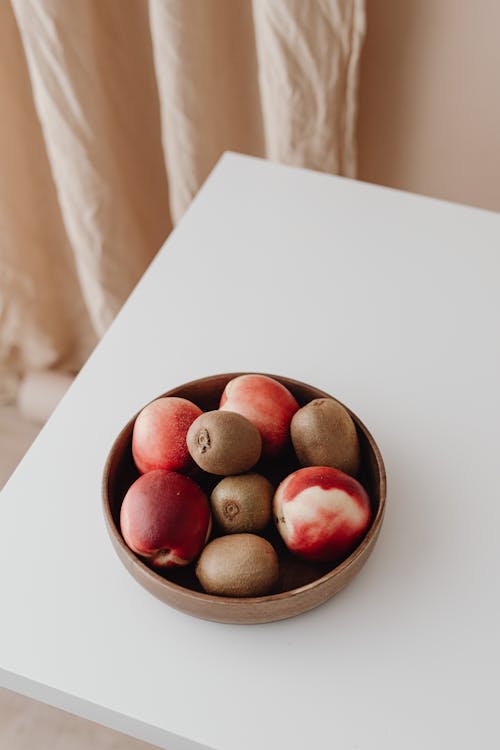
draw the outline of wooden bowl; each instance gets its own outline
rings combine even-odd
[[[131,450],[132,433],[135,417],[130,420],[117,437],[110,451],[104,470],[102,487],[104,516],[111,540],[120,559],[135,579],[156,597],[173,607],[196,617],[224,623],[263,623],[292,617],[320,605],[340,591],[356,574],[366,561],[376,542],[384,515],[386,491],[385,470],[380,452],[373,438],[358,417],[349,410],[357,429],[362,453],[362,471],[358,478],[369,494],[373,512],[373,520],[365,536],[355,550],[339,565],[306,563],[291,555],[287,550],[274,526],[265,534],[277,551],[280,562],[280,579],[277,592],[266,596],[247,598],[235,598],[210,595],[203,592],[195,576],[193,563],[186,567],[161,571],[154,570],[127,547],[120,532],[119,518],[122,501],[129,487],[139,475],[134,463]],[[182,397],[192,401],[205,411],[218,408],[221,395],[227,383],[242,372],[210,376],[182,385],[161,395]],[[279,463],[274,465],[258,464],[255,470],[268,476],[275,486],[288,474],[300,467],[291,450]],[[285,377],[270,375],[288,388],[301,406],[315,398],[332,396],[311,386]],[[192,477],[209,493],[221,477],[208,477],[201,474]]]

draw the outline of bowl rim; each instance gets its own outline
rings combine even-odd
[[[372,543],[378,534],[385,513],[387,484],[385,467],[380,450],[374,438],[364,424],[354,412],[335,397],[320,389],[307,383],[285,376],[261,372],[241,372],[219,373],[199,378],[180,384],[157,396],[142,407],[123,427],[115,438],[109,450],[103,469],[101,484],[101,493],[102,507],[106,524],[113,537],[114,543],[119,545],[122,551],[130,561],[139,566],[142,572],[152,583],[162,585],[173,592],[193,601],[237,606],[241,604],[258,605],[279,601],[288,600],[318,587],[348,570]],[[294,386],[312,388],[320,394],[318,398],[327,398],[335,400],[347,410],[368,441],[373,451],[380,477],[379,486],[379,505],[368,530],[360,543],[346,559],[326,573],[306,584],[283,592],[254,597],[229,597],[199,592],[168,580],[145,564],[142,559],[127,546],[112,516],[108,494],[108,483],[110,471],[116,447],[133,425],[140,411],[153,401],[169,395],[175,391],[222,378],[232,379],[247,374],[257,374],[275,379],[279,382],[286,381]]]

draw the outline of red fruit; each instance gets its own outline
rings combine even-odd
[[[339,561],[347,556],[357,545],[369,527],[371,516],[371,510],[368,495],[360,483],[352,477],[336,469],[328,467],[308,467],[299,470],[288,476],[279,486],[273,498],[273,510],[278,530],[289,550],[305,559],[313,561]]]
[[[198,485],[188,477],[171,471],[156,470],[143,475],[132,484],[123,501],[120,517],[121,531],[126,544],[137,554],[147,559],[156,567],[182,566],[187,564],[199,554],[210,533],[211,521],[208,499]]]
[[[132,441],[132,451],[135,463],[141,474],[157,469],[163,469],[175,471],[186,471],[194,465],[186,445],[186,435],[191,424],[203,411],[193,403],[185,399],[177,397],[162,397],[148,404],[138,415],[134,425]]]
[[[236,412],[242,415],[255,425],[261,434],[263,446],[262,455],[269,458],[278,456],[289,445],[291,419],[300,406],[288,389],[276,380],[267,376],[256,374],[249,374],[236,377],[227,384],[220,401],[220,409]]]

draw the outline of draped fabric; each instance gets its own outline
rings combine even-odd
[[[355,127],[358,66],[365,25],[364,0],[72,0],[0,0],[0,394],[11,391],[19,375],[30,369],[58,367],[77,371],[118,310],[224,150],[232,150],[348,176],[355,176]]]

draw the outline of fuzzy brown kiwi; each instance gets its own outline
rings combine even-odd
[[[302,466],[327,466],[338,469],[350,475],[356,475],[360,468],[360,447],[355,425],[348,411],[339,403],[332,399],[320,398],[313,400],[297,411],[294,415],[291,422],[291,437],[295,452]]]
[[[242,597],[251,597],[264,595],[276,589],[279,576],[279,564],[276,552],[271,544],[261,537],[253,534],[234,534],[216,538],[205,547],[197,563],[196,574],[205,592],[219,596]]]
[[[272,512],[271,508],[274,491],[273,485],[264,477],[255,473],[250,473],[226,477],[219,482],[212,492],[210,499],[213,517],[219,528],[225,533],[260,532],[267,526],[271,519]]]
[[[205,471],[213,474],[225,476],[244,473],[254,466],[260,458],[262,446],[262,439],[259,431],[251,422],[241,415],[233,412],[216,410],[201,414],[191,425],[187,434],[187,445],[190,454],[199,467]]]

